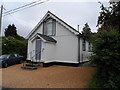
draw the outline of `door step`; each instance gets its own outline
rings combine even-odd
[[[32,63],[27,63],[29,64],[26,64],[20,68],[24,69],[33,69],[31,70],[37,69],[37,65]]]
[[[33,70],[38,68],[39,67],[43,67],[43,63],[25,63],[27,64],[22,64],[24,65],[20,68],[25,69],[29,69]]]
[[[30,63],[31,64],[27,64],[24,66],[32,67],[36,67],[38,65],[34,64]]]
[[[37,69],[37,67],[25,66],[20,67],[23,69],[29,69],[33,70]]]

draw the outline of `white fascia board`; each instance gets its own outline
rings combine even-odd
[[[47,17],[48,13],[45,14],[45,15],[40,21],[32,30],[25,38],[27,39],[31,38],[30,37],[35,31],[42,23],[45,18]]]
[[[38,37],[44,42],[48,42],[47,41],[38,35],[36,33],[36,35],[29,39],[33,42],[37,36]]]
[[[42,24],[43,20],[47,17],[48,13],[51,17],[60,23],[67,28],[76,35],[78,35],[79,34],[79,31],[77,32],[77,31],[73,30],[73,28],[70,27],[70,25],[68,26],[68,25],[66,25],[67,23],[66,22],[64,23],[61,21],[63,19],[59,20],[60,18],[58,19],[58,17],[57,16],[53,16],[51,13],[47,12],[44,17],[40,20],[40,22],[35,26],[35,28],[33,28],[33,30],[27,35],[26,39],[29,39],[30,37],[40,25]],[[56,18],[57,17],[57,18]],[[66,23],[66,24],[65,23]]]
[[[79,33],[79,30],[78,32],[74,30],[70,27],[70,24],[69,26],[65,24],[67,22],[64,23],[60,20],[54,16],[50,14],[51,17],[60,23],[72,32],[76,35],[80,34]]]

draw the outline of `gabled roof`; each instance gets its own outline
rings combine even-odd
[[[57,41],[56,40],[49,36],[44,35],[39,33],[37,33],[40,37],[47,41],[57,43]]]
[[[31,39],[32,41],[36,39],[40,39],[45,42],[50,42],[57,43],[57,41],[53,38],[49,36],[44,35],[39,33],[35,34]]]
[[[38,28],[47,17],[49,16],[57,21],[67,28],[69,29],[67,30],[69,30],[75,34],[75,35],[79,35],[80,34],[79,31],[78,31],[65,22],[61,19],[59,18],[55,15],[49,11],[45,14],[45,15],[35,27],[27,36],[26,39],[29,39],[31,36],[36,30],[37,28],[38,30]]]

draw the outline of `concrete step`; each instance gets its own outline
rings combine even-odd
[[[34,66],[30,67],[32,66],[23,66],[20,68],[25,69],[29,69],[34,70],[38,68],[36,67],[32,67]]]
[[[28,63],[30,64],[25,64],[25,66],[34,67],[38,66],[37,65],[37,64]]]
[[[39,67],[43,67],[43,63],[24,63],[26,64],[22,64],[24,65],[20,68],[25,69],[32,69],[33,70],[38,68]]]

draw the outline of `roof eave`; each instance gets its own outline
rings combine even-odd
[[[42,23],[47,16],[47,15],[51,15],[53,19],[54,18],[55,20],[55,18],[59,20],[59,21],[67,26],[72,33],[73,31],[75,35],[79,34],[79,31],[78,31],[65,22],[61,19],[59,18],[55,15],[49,11],[48,11],[40,21],[32,30],[25,38],[25,39],[29,39],[30,37],[35,31]]]

